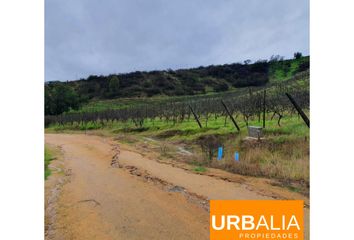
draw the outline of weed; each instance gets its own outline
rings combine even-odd
[[[197,166],[199,167],[195,167],[193,170],[196,172],[206,172],[206,168],[202,166]]]
[[[45,179],[47,179],[47,177],[51,174],[51,170],[49,168],[50,160],[51,162],[54,158],[51,152],[48,148],[49,147],[45,147],[44,161],[45,175]]]

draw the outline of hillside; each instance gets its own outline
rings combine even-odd
[[[246,61],[242,64],[238,63],[220,65],[216,65],[187,69],[156,71],[142,72],[139,71],[125,74],[113,74],[106,76],[90,76],[86,79],[64,82],[49,82],[45,84],[46,115],[60,114],[71,109],[78,109],[82,103],[93,99],[98,100],[122,98],[164,96],[177,96],[202,94],[227,91],[252,86],[264,86],[270,83],[283,81],[292,77],[297,73],[305,71],[309,69],[309,56],[303,57],[299,56],[293,59],[284,60],[278,57],[273,57],[270,61],[260,60],[252,64]]]
[[[310,110],[309,99],[309,82],[308,57],[294,60],[264,62],[267,66],[267,83],[257,86],[233,87],[227,91],[211,91],[203,94],[176,96],[156,95],[152,97],[118,97],[110,99],[101,99],[97,97],[93,97],[79,108],[79,104],[64,108],[63,101],[79,98],[72,82],[59,84],[54,88],[58,101],[53,104],[67,113],[54,116],[45,116],[46,132],[63,132],[90,131],[90,134],[113,136],[121,141],[140,149],[153,152],[159,157],[172,159],[190,164],[192,171],[208,171],[207,167],[219,168],[234,173],[278,180],[277,186],[285,186],[293,191],[308,195],[309,187],[309,126],[297,112],[286,94],[290,94],[300,108],[308,115]],[[254,141],[248,139],[248,126],[258,126],[263,128],[264,138]],[[225,147],[225,161],[220,161],[215,158],[219,146]],[[180,158],[181,149],[184,149],[192,154],[188,160],[184,155]],[[234,157],[235,150],[242,156],[242,162],[235,162]],[[46,97],[46,101],[53,101],[52,97]],[[47,84],[46,95],[50,93]]]

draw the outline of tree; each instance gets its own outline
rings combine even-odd
[[[45,115],[57,115],[70,110],[71,109],[78,110],[81,105],[84,101],[68,84],[64,84],[49,84],[45,86]]]
[[[302,57],[302,53],[300,52],[295,52],[294,55],[294,59],[300,59]]]
[[[118,77],[116,75],[112,76],[109,80],[109,95],[112,96],[117,96],[119,89],[120,83]]]
[[[247,65],[251,63],[251,60],[248,59],[244,61],[244,64]]]
[[[269,61],[272,62],[277,62],[285,60],[283,59],[285,58],[279,55],[273,55],[271,56]]]

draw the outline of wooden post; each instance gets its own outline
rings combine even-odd
[[[266,107],[266,90],[264,90],[263,103],[263,128],[265,128],[265,121]]]
[[[233,123],[239,132],[240,130],[240,129],[235,120],[229,111],[225,103],[221,100],[221,102],[225,109],[227,113],[231,119]]]
[[[292,97],[290,94],[286,93],[285,93],[288,98],[302,118],[303,120],[310,129],[310,122],[308,118],[305,113],[304,113],[300,107]]]
[[[188,105],[191,111],[194,116],[194,117],[198,124],[201,129],[202,127],[202,126],[197,116],[190,105]]]

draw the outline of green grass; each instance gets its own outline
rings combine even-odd
[[[193,170],[196,172],[202,172],[200,173],[205,172],[206,172],[206,168],[202,166],[197,166],[199,167],[195,167]]]
[[[282,62],[276,62],[271,64],[270,69],[270,74],[269,76],[270,82],[280,82],[288,79],[295,75],[298,70],[299,66],[304,62],[310,61],[308,55],[307,57],[303,57],[299,59],[286,60]]]
[[[200,118],[203,128],[199,128],[193,117],[188,120],[187,119],[182,122],[173,123],[158,119],[159,118],[146,120],[141,128],[135,126],[133,122],[113,122],[97,123],[95,124],[91,122],[85,125],[78,124],[78,123],[62,125],[53,125],[46,129],[48,131],[57,132],[69,130],[85,130],[105,129],[110,131],[115,134],[120,133],[131,133],[135,135],[148,136],[154,136],[161,138],[172,140],[195,140],[201,136],[214,134],[223,135],[234,133],[238,135],[245,136],[247,135],[247,125],[241,117],[235,119],[242,130],[238,134],[233,124],[228,118],[225,125],[225,117],[218,117],[216,120],[213,116],[209,118],[207,126],[206,125],[206,118]],[[267,114],[266,119],[266,123],[265,134],[276,138],[282,136],[286,136],[286,138],[297,137],[302,137],[309,136],[309,131],[303,120],[296,115],[290,116],[286,115],[281,121],[281,126],[277,126],[277,119],[270,120],[272,114]],[[248,122],[250,126],[262,126],[262,122],[259,122],[258,119],[252,119]]]
[[[52,159],[53,160],[54,158],[51,151],[46,145],[45,147],[44,161],[45,173],[45,178],[46,180],[49,175],[50,177],[51,171],[49,168],[49,165]]]

